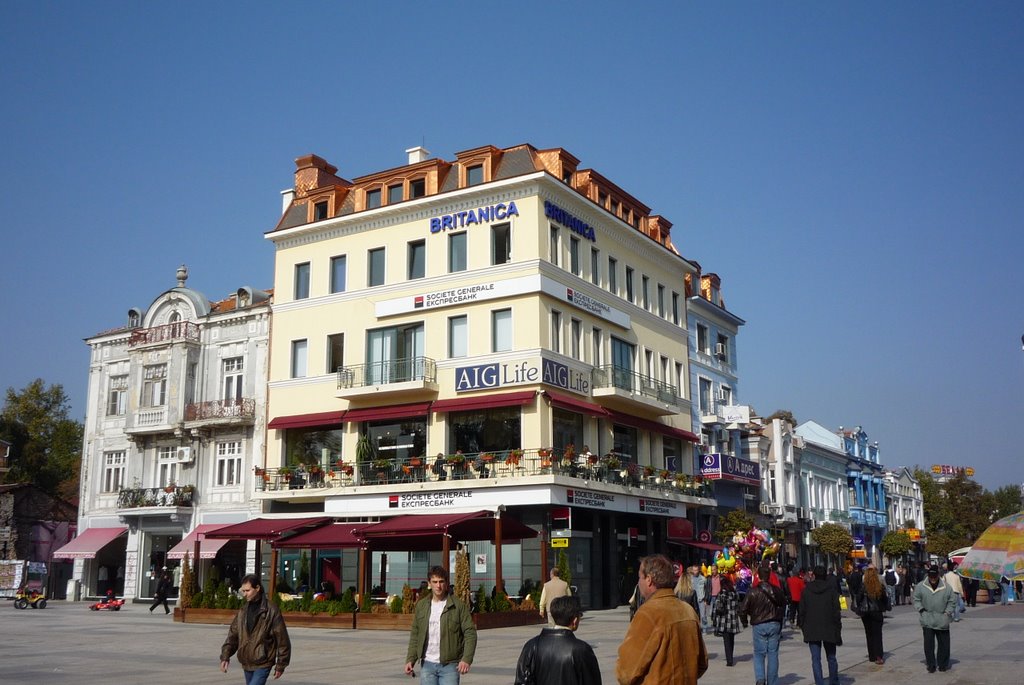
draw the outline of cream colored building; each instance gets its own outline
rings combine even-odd
[[[506,547],[503,573],[508,592],[515,594],[521,580],[546,578],[548,536],[571,530],[570,556],[587,606],[616,605],[640,552],[667,551],[686,557],[685,547],[666,549],[668,539],[697,506],[714,504],[685,475],[693,472],[686,319],[686,278],[697,273],[695,265],[678,254],[669,237],[670,223],[564,150],[519,146],[503,149],[484,147],[457,153],[454,161],[430,159],[422,148],[411,149],[407,165],[347,181],[325,160],[312,155],[297,159],[295,189],[286,192],[282,221],[267,236],[276,248],[268,401],[268,435],[261,496],[269,513],[323,512],[337,517],[371,520],[396,514],[489,509],[509,512],[542,532],[542,538]],[[414,553],[402,561],[391,556],[387,584],[422,578],[427,558]],[[349,586],[351,560],[343,555],[314,573]],[[484,544],[472,587],[496,573]],[[373,456],[357,460],[361,435]],[[467,469],[449,456],[458,453],[473,466]]]

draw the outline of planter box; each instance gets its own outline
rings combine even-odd
[[[214,609],[192,608],[184,609],[177,607],[174,610],[174,621],[186,623],[214,624],[219,625],[230,625],[238,611],[231,609]]]
[[[287,626],[317,628],[410,631],[414,614],[345,613],[334,616],[325,613],[314,615],[296,612],[285,612],[283,615]],[[508,611],[473,614],[473,620],[478,630],[520,626],[546,624],[546,620],[534,611]],[[174,612],[174,621],[186,623],[230,625],[238,610],[193,608],[183,609],[175,607]]]
[[[354,628],[354,613],[345,613],[334,616],[324,613],[315,615],[297,612],[283,612],[286,626],[295,627],[350,629]],[[174,620],[178,622],[225,625],[230,625],[237,614],[237,610],[189,608],[188,609],[174,608]]]
[[[538,611],[512,611],[479,613],[473,614],[473,620],[478,630],[542,624],[547,624],[546,618],[540,616]]]
[[[413,614],[400,614],[356,613],[354,616],[354,628],[366,630],[391,630],[410,631],[412,626]]]

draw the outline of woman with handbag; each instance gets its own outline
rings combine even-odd
[[[854,598],[854,605],[856,612],[860,615],[865,631],[869,660],[880,665],[884,664],[884,655],[882,630],[884,618],[884,613],[892,609],[885,589],[879,577],[876,569],[870,567],[865,571],[863,586],[860,593]]]
[[[742,630],[738,611],[739,603],[738,596],[730,578],[724,575],[720,577],[720,590],[714,605],[712,620],[715,636],[722,636],[727,665],[730,667],[734,666],[734,651],[735,635]]]

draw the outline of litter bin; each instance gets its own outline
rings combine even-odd
[[[75,579],[71,579],[67,581],[66,598],[67,601],[81,601],[81,588],[80,581]]]

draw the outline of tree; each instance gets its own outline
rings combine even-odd
[[[1022,510],[1021,495],[1019,487],[1015,485],[1007,485],[999,488],[992,493],[994,501],[994,516],[995,520],[1007,517]]]
[[[455,557],[455,572],[454,595],[463,601],[467,606],[471,606],[470,573],[469,569],[468,554],[464,547],[460,547],[456,552]]]
[[[848,556],[854,545],[853,538],[847,529],[835,523],[823,523],[817,528],[811,531],[811,537],[822,553],[827,555],[836,557],[836,567],[841,566],[842,559]]]
[[[879,544],[879,548],[890,560],[899,558],[906,554],[912,547],[912,542],[907,534],[901,531],[889,531],[882,539]]]
[[[567,584],[571,585],[572,576],[567,554],[565,549],[560,549],[558,553],[556,567],[559,572],[559,577]]]
[[[723,516],[719,518],[716,536],[722,544],[729,543],[736,533],[741,533],[745,534],[755,527],[755,522],[753,517],[745,511],[741,509],[735,509],[728,512]]]
[[[179,603],[182,609],[186,609],[192,607],[192,598],[196,591],[196,584],[195,577],[192,571],[189,552],[186,552],[182,562],[180,586],[179,589]]]
[[[1001,488],[998,496],[988,492],[979,484],[969,478],[962,472],[943,483],[936,482],[930,473],[917,468],[914,474],[920,484],[924,503],[925,527],[928,542],[927,547],[929,553],[944,556],[953,550],[971,545],[997,517],[1003,506],[1010,508],[1010,502],[1004,502],[1006,495]]]
[[[36,379],[20,391],[8,387],[4,406],[0,414],[0,436],[12,444],[10,469],[5,482],[26,482],[34,484],[50,494],[72,500],[77,499],[83,427],[81,423],[68,418],[69,401],[61,385],[45,386],[43,379]]]
[[[769,423],[775,419],[781,419],[793,426],[798,425],[795,417],[790,410],[783,410],[779,409],[772,414],[765,421]]]

